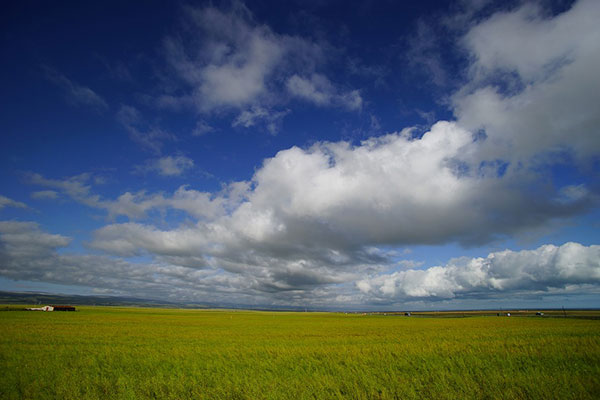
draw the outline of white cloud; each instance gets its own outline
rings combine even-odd
[[[30,222],[0,221],[0,237],[1,243],[0,252],[13,254],[27,260],[40,258],[52,253],[56,248],[65,247],[70,243],[70,239],[61,235],[55,235],[46,233],[40,230],[38,224]],[[7,261],[3,256],[2,260]]]
[[[600,17],[600,2],[581,0],[564,13],[550,17],[534,4],[528,3],[510,12],[497,13],[473,27],[464,37],[463,44],[472,56],[470,82],[454,96],[453,103],[459,124],[472,131],[484,129],[487,136],[486,145],[478,156],[487,159],[500,158],[508,161],[528,163],[550,152],[568,152],[582,162],[600,151],[600,136],[597,132],[600,121],[598,106],[600,102],[600,82],[597,78],[597,72],[600,68],[600,26],[596,23]]]
[[[419,298],[445,299],[475,296],[479,298],[492,297],[501,294],[514,293],[524,295],[563,289],[573,285],[593,285],[597,289],[600,284],[600,246],[595,245],[587,247],[577,243],[567,243],[561,246],[545,245],[533,250],[527,250],[516,252],[508,250],[489,254],[486,258],[456,259],[443,266],[436,266],[421,270],[413,269],[376,276],[356,282],[358,289],[366,295],[374,298],[398,300],[402,299]]]
[[[267,87],[267,80],[281,62],[286,50],[285,40],[275,34],[267,27],[254,24],[251,19],[249,11],[240,3],[236,3],[228,14],[212,7],[201,9],[187,8],[189,19],[195,32],[199,33],[203,39],[199,45],[200,51],[185,48],[180,40],[173,38],[166,39],[165,44],[169,61],[180,77],[193,87],[192,99],[200,111],[206,112],[221,107],[243,108],[254,103],[256,99],[268,92]]]
[[[589,193],[568,204],[558,200],[564,195],[541,188],[538,197],[533,198],[523,189],[535,184],[536,176],[526,172],[499,176],[495,166],[491,172],[485,172],[476,165],[469,164],[470,154],[478,151],[480,143],[474,140],[471,133],[450,122],[439,122],[419,139],[411,139],[409,131],[370,139],[355,147],[345,143],[318,143],[306,151],[296,148],[279,152],[274,158],[267,160],[254,176],[255,187],[249,198],[250,202],[231,217],[246,229],[252,229],[256,237],[272,236],[286,237],[290,225],[300,224],[316,231],[325,230],[329,236],[339,238],[348,243],[436,244],[451,241],[484,242],[497,235],[509,234],[541,224],[554,217],[565,216],[582,210],[594,197]],[[295,242],[317,237],[309,234],[307,239],[300,237],[288,238]],[[246,223],[245,218],[263,222],[255,225]]]
[[[57,189],[72,199],[89,207],[105,210],[110,220],[118,216],[126,216],[132,219],[138,219],[145,218],[148,211],[153,210],[165,210],[170,209],[184,211],[195,218],[208,218],[213,219],[225,213],[228,208],[232,207],[239,202],[243,195],[240,191],[245,186],[242,181],[225,187],[224,191],[228,196],[227,198],[209,193],[188,189],[186,185],[181,186],[170,196],[166,196],[162,193],[157,193],[150,195],[143,191],[135,193],[125,192],[114,200],[105,199],[92,191],[92,187],[89,183],[94,177],[90,174],[82,174],[64,179],[49,179],[39,174],[29,174],[29,180],[33,184]]]
[[[7,207],[22,208],[28,208],[26,204],[24,203],[13,200],[5,196],[0,195],[0,210],[3,208]]]
[[[232,125],[246,127],[254,126],[258,119],[265,121],[268,130],[273,133],[288,110],[281,110],[289,100],[285,94],[286,82],[291,94],[306,99],[317,105],[334,105],[357,111],[362,105],[362,98],[357,90],[341,90],[318,70],[323,68],[327,57],[323,45],[305,38],[280,34],[254,20],[252,13],[241,3],[235,2],[227,12],[213,7],[197,8],[186,7],[187,22],[186,27],[177,37],[173,36],[166,39],[164,45],[168,63],[183,83],[184,89],[177,95],[171,93],[163,94],[158,103],[171,107],[176,103],[187,106],[192,105],[202,114],[227,111],[240,112]],[[313,92],[310,96],[297,88],[305,79],[305,83],[314,85]],[[326,101],[314,101],[320,95],[327,97]],[[310,78],[300,78],[299,73],[306,74]]]
[[[120,215],[126,216],[132,219],[141,219],[145,217],[147,212],[151,210],[162,210],[171,209],[184,211],[195,218],[214,218],[224,213],[225,201],[223,198],[205,192],[201,192],[181,186],[174,192],[172,196],[166,196],[162,194],[157,194],[149,195],[144,192],[131,193],[127,192],[120,196],[115,200],[101,200],[90,206],[94,207],[104,209],[108,212],[108,216],[111,220]]]
[[[165,256],[178,256],[182,255],[193,256],[201,256],[203,251],[207,245],[206,239],[200,235],[193,229],[187,228],[183,228],[177,231],[165,232],[139,224],[133,223],[125,223],[106,226],[95,232],[95,236],[100,239],[95,241],[94,248],[101,249],[123,256],[130,256],[139,255],[143,249],[152,249],[153,252]],[[131,239],[127,241],[122,240],[123,235],[129,236]]]

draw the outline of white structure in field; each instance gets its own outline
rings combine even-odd
[[[27,308],[27,310],[32,311],[54,311],[54,307],[52,306],[43,306],[45,307],[37,308]]]

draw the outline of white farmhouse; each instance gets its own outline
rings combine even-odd
[[[37,308],[27,308],[28,311],[54,311],[54,307],[52,306],[43,306],[45,307]]]

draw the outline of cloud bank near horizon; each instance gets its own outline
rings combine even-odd
[[[292,287],[285,287],[266,272],[255,269],[230,271],[211,266],[199,255],[194,265],[188,255],[186,266],[181,264],[176,253],[151,263],[136,263],[102,255],[89,255],[57,252],[69,245],[70,237],[43,232],[35,223],[17,222],[0,222],[0,255],[4,261],[0,274],[15,280],[41,281],[60,284],[90,286],[107,293],[185,301],[199,301],[250,304],[266,304],[298,306],[317,306],[325,304],[333,308],[374,304],[389,305],[425,299],[432,301],[502,298],[507,295],[518,298],[524,298],[573,293],[600,293],[600,245],[585,246],[571,242],[561,246],[545,245],[533,250],[513,251],[508,250],[491,253],[486,257],[454,259],[444,266],[435,266],[424,269],[412,269],[380,274],[363,274],[363,279],[357,279],[357,274],[339,273],[329,277],[316,269],[290,268],[283,273]],[[343,284],[332,288],[331,283]],[[164,245],[165,241],[156,242]]]

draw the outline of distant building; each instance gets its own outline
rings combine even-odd
[[[25,310],[32,311],[47,311],[45,312],[54,311],[76,311],[76,309],[74,306],[62,305],[49,305],[44,307],[36,308],[28,308]]]
[[[54,311],[76,311],[76,309],[74,306],[64,305],[55,305],[51,307],[53,307]]]
[[[52,306],[43,306],[45,307],[35,308],[28,308],[25,310],[32,311],[54,311],[54,307]]]

